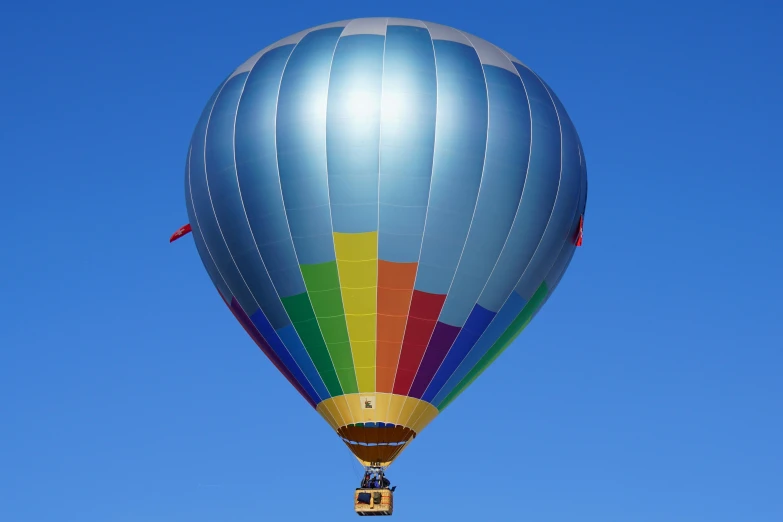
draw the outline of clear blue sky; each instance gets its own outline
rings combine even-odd
[[[0,521],[165,522],[352,520],[351,497],[360,468],[328,427],[275,370],[235,321],[211,284],[190,238],[169,246],[168,236],[186,221],[183,182],[187,143],[200,112],[217,83],[255,51],[291,33],[325,22],[363,16],[400,16],[439,22],[484,37],[522,59],[547,81],[568,108],[586,150],[590,186],[584,244],[552,299],[515,344],[408,448],[389,473],[398,485],[396,520],[527,520],[539,522],[778,522],[783,520],[783,275],[783,171],[780,160],[783,78],[783,6],[778,2],[592,2],[475,2],[470,5],[425,1],[363,2],[201,2],[15,2],[0,15],[2,203],[0,207]]]

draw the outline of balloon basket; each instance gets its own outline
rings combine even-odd
[[[354,504],[355,512],[360,516],[390,516],[393,512],[393,492],[387,488],[379,489],[357,488],[354,497]]]

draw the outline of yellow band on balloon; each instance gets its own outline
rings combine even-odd
[[[437,408],[425,401],[415,398],[395,394],[374,392],[343,395],[326,399],[317,405],[317,410],[334,429],[352,424],[365,423],[381,423],[407,427],[418,433],[432,421],[438,414]]]

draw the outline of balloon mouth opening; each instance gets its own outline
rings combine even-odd
[[[416,433],[409,428],[400,426],[390,427],[368,427],[346,426],[338,429],[337,433],[352,453],[363,463],[378,463],[382,465],[388,465],[400,454],[410,441],[416,437]]]

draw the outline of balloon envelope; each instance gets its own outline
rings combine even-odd
[[[446,26],[407,19],[377,18],[345,21],[312,28],[281,40],[256,54],[227,77],[209,100],[193,134],[187,158],[186,203],[198,252],[213,282],[241,324],[278,369],[333,428],[361,462],[388,465],[424,427],[490,365],[530,321],[559,282],[573,255],[586,200],[586,166],[576,129],[555,94],[529,67],[487,41]]]

